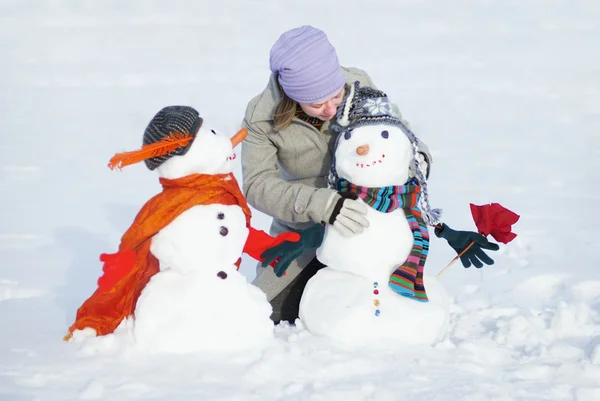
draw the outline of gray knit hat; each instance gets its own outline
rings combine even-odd
[[[413,161],[413,168],[418,182],[422,189],[422,194],[420,202],[424,217],[428,224],[432,225],[438,223],[441,213],[441,209],[431,209],[429,204],[426,178],[419,167],[419,141],[415,134],[408,128],[394,111],[391,103],[384,92],[370,87],[361,87],[357,80],[351,87],[342,103],[343,107],[338,108],[334,130],[338,132],[338,138],[336,142],[336,147],[341,136],[359,127],[371,125],[385,124],[399,127],[411,142],[414,156]],[[335,157],[330,176],[330,181],[338,179],[335,167]]]
[[[403,124],[394,111],[391,103],[385,93],[379,90],[369,87],[360,87],[359,81],[356,81],[350,88],[346,97],[343,102],[344,107],[339,108],[337,115],[337,124],[341,127],[345,128],[344,131],[350,131],[360,126],[382,124],[390,124],[402,128]]]
[[[173,133],[188,134],[195,137],[203,122],[203,120],[194,108],[187,106],[167,106],[162,109],[154,116],[145,130],[143,137],[143,145],[147,145],[155,143],[166,137],[168,137]],[[181,146],[164,155],[149,158],[144,160],[145,164],[150,170],[154,170],[167,160],[174,156],[184,155],[189,149],[194,140],[191,140],[183,146]]]

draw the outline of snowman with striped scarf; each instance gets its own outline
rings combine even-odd
[[[317,258],[327,266],[310,279],[303,294],[300,306],[300,319],[312,334],[327,336],[337,342],[353,345],[361,344],[394,345],[432,344],[442,339],[447,329],[449,317],[447,296],[443,288],[435,279],[423,274],[429,246],[428,226],[437,223],[441,212],[430,207],[427,194],[426,163],[419,151],[419,140],[395,114],[385,93],[371,88],[360,87],[357,81],[351,88],[337,116],[338,136],[329,184],[342,195],[360,199],[368,205],[368,227],[361,233],[350,237],[344,236],[337,230],[326,227],[322,243],[317,251]]]

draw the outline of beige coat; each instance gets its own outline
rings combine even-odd
[[[242,143],[241,155],[243,180],[243,191],[250,205],[262,212],[273,217],[270,234],[275,235],[293,229],[305,229],[321,221],[327,205],[335,190],[327,189],[327,178],[331,167],[336,135],[330,130],[331,122],[326,122],[321,131],[296,117],[286,129],[275,131],[273,124],[273,113],[281,98],[278,86],[276,75],[272,74],[266,89],[249,102],[242,126],[248,129],[248,136]],[[286,275],[280,278],[276,277],[272,268],[257,267],[257,278],[252,282],[266,293],[269,300],[273,298],[290,283],[315,255],[315,249],[306,252],[292,263],[287,270]],[[367,73],[357,68],[342,68],[348,84],[358,80],[362,86],[375,87]],[[422,149],[431,166],[431,158],[426,147]]]

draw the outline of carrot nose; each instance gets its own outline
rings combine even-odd
[[[357,154],[362,156],[368,154],[369,150],[369,145],[365,144],[366,145],[362,145],[358,147],[357,146],[356,152]]]
[[[232,148],[234,148],[240,143],[244,140],[248,133],[247,129],[243,128],[242,128],[231,138]]]

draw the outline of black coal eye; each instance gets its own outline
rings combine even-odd
[[[216,135],[216,132],[213,130],[210,131],[215,135]]]
[[[389,132],[387,130],[383,130],[381,133],[381,136],[386,139],[389,137]]]
[[[347,141],[348,140],[351,138],[351,134],[350,132],[346,132],[344,135],[344,137]]]

